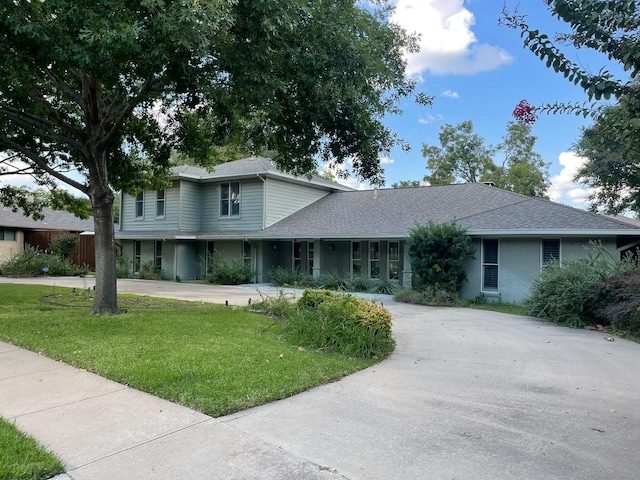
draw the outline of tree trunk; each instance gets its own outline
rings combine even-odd
[[[94,219],[95,241],[96,286],[92,314],[120,314],[117,299],[117,285],[115,240],[114,235],[113,212],[114,193],[108,185],[97,185],[92,182],[92,199]]]

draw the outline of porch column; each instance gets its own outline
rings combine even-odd
[[[318,278],[321,276],[322,262],[323,253],[322,252],[322,244],[320,239],[313,239],[314,247],[313,251],[314,253],[313,264],[313,271],[312,273],[314,278]]]
[[[411,288],[412,284],[412,269],[406,241],[403,241],[403,259],[402,282],[402,286],[406,288]]]

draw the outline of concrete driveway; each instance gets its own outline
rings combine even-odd
[[[188,479],[294,479],[301,478],[365,480],[382,479],[524,479],[637,480],[640,476],[640,345],[626,340],[605,341],[603,333],[563,328],[530,318],[459,308],[431,308],[395,303],[385,299],[385,305],[393,314],[397,351],[381,364],[343,379],[290,398],[225,417],[214,419],[133,391],[120,400],[111,398],[119,407],[109,409],[110,415],[122,415],[125,420],[104,422],[95,427],[95,441],[112,438],[107,423],[115,423],[129,443],[112,447],[113,441],[104,441],[104,452],[93,451],[91,459],[74,459],[67,478]],[[255,289],[122,280],[118,289],[178,298],[223,301],[240,304],[257,295]],[[65,432],[56,444],[55,427],[47,426],[46,407],[34,407],[34,411],[12,416],[17,424],[59,451],[71,449],[61,438],[73,438],[73,429],[82,428],[69,409]],[[0,414],[6,417],[10,393],[11,382],[0,379]],[[172,412],[165,430],[158,428],[156,416],[163,408]],[[0,373],[7,365],[0,353]],[[136,416],[127,427],[126,415]],[[4,375],[13,382],[20,375]]]

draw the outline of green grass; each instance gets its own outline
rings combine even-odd
[[[366,360],[302,349],[288,343],[282,338],[280,326],[270,318],[242,310],[207,304],[122,295],[119,307],[128,313],[115,316],[93,316],[89,314],[91,300],[87,291],[74,296],[69,289],[41,286],[0,284],[0,339],[65,362],[157,396],[192,408],[212,416],[220,416],[292,395],[321,384],[330,382],[375,363],[378,359]]]
[[[0,480],[43,480],[64,472],[62,463],[58,457],[42,448],[34,439],[16,429],[14,425],[0,418]]]
[[[518,315],[529,316],[529,312],[527,308],[521,305],[517,305],[508,303],[486,303],[484,304],[469,304],[468,307],[478,309]]]

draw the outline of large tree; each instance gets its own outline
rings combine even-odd
[[[619,104],[610,106],[597,103],[571,104],[557,102],[533,107],[523,100],[514,111],[515,118],[524,123],[533,123],[538,113],[558,113],[571,112],[594,117],[595,124],[583,132],[576,146],[579,153],[587,157],[588,161],[576,178],[595,188],[592,199],[594,210],[601,206],[610,213],[619,213],[629,208],[640,214],[640,165],[638,155],[640,151],[640,89],[637,78],[640,67],[640,3],[636,0],[546,0],[548,11],[570,27],[570,33],[556,35],[554,39],[527,24],[525,16],[505,8],[502,13],[505,25],[520,31],[525,45],[548,66],[584,90],[589,101],[614,98]],[[607,55],[608,65],[619,65],[629,75],[617,77],[604,67],[595,73],[586,70],[581,64],[571,61],[559,45],[567,45],[573,48],[591,50]]]
[[[484,138],[475,132],[472,121],[464,121],[457,125],[444,124],[439,135],[440,146],[424,144],[422,152],[427,161],[427,169],[431,172],[423,178],[431,184],[447,184],[463,181],[469,183],[490,182],[501,188],[530,196],[545,196],[548,186],[548,165],[535,150],[536,137],[532,135],[531,125],[508,122],[507,133],[496,147],[486,144]]]
[[[404,76],[403,52],[415,48],[414,40],[389,21],[389,8],[373,11],[352,0],[274,0],[257,2],[246,0],[203,0],[196,2],[176,2],[169,0],[98,0],[80,5],[73,0],[13,0],[0,3],[0,161],[38,179],[42,185],[63,182],[88,196],[92,203],[96,238],[96,292],[93,313],[118,313],[112,207],[115,189],[134,194],[144,188],[159,188],[167,181],[172,151],[178,150],[204,165],[211,161],[214,146],[240,144],[253,151],[266,148],[279,152],[275,160],[280,167],[298,175],[315,172],[317,160],[339,162],[349,157],[356,175],[380,184],[384,180],[379,158],[400,141],[380,121],[387,112],[398,113],[398,101],[413,94],[415,84]],[[10,203],[23,191],[4,186],[2,199]]]

